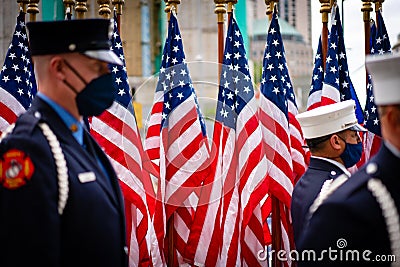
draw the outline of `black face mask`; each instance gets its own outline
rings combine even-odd
[[[353,166],[361,159],[363,147],[361,142],[356,143],[358,144],[347,143],[343,138],[338,135],[338,137],[342,139],[345,143],[345,149],[341,155],[340,154],[340,158],[343,160],[345,168],[349,168]]]
[[[76,101],[78,109],[80,115],[89,117],[92,116],[98,116],[112,105],[117,96],[117,90],[114,85],[112,74],[110,73],[102,75],[95,79],[87,83],[79,73],[68,63],[64,61],[65,63],[71,70],[86,86],[81,92],[77,92],[75,88],[65,80],[63,82],[72,90],[76,93]]]

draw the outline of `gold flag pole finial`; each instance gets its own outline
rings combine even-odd
[[[39,9],[38,4],[39,4],[39,0],[29,0],[29,3],[27,9],[27,13],[31,14],[30,15],[30,21],[36,21],[36,14],[39,13]]]
[[[227,6],[227,11],[228,13],[233,11],[233,7],[236,3],[237,5],[238,0],[226,0]]]
[[[17,2],[20,6],[23,12],[26,13],[27,11],[27,5],[29,4],[29,0],[17,0]]]
[[[224,22],[224,17],[223,17],[226,12],[225,1],[226,0],[214,0],[215,6],[214,13],[217,14],[217,21],[220,22]]]
[[[178,12],[178,5],[179,5],[181,1],[179,0],[168,0],[168,2],[171,9],[172,7],[175,11],[177,15]]]
[[[124,4],[124,0],[112,0],[112,4],[116,7],[116,11],[117,15],[122,15],[123,8],[122,10],[122,8]]]
[[[363,2],[361,10],[363,13],[363,18],[364,22],[368,22],[369,25],[370,17],[370,12],[372,12],[373,11],[372,4],[370,0],[360,0]]]
[[[110,18],[111,11],[110,6],[110,0],[97,0],[97,1],[99,5],[99,15],[100,15],[105,18],[108,19]]]
[[[76,15],[78,19],[84,19],[85,17],[85,13],[88,11],[86,2],[88,1],[86,0],[77,0],[77,2],[75,8]]]
[[[265,3],[267,7],[266,12],[267,17],[268,15],[269,20],[271,20],[272,15],[273,11],[274,1],[272,0],[265,0]]]
[[[372,1],[375,2],[375,12],[377,12],[382,9],[382,3],[385,1],[383,0],[376,0]]]
[[[328,41],[328,26],[329,14],[331,9],[330,0],[319,0],[321,5],[320,12],[322,15],[322,24],[323,24],[321,37],[322,45],[322,51],[323,67],[325,70],[326,62],[327,51]]]
[[[215,8],[214,12],[217,16],[218,44],[218,63],[222,65],[223,60],[224,40],[223,36],[224,24],[224,16],[226,12],[225,0],[214,0],[215,6]],[[221,72],[221,65],[219,65],[219,75]]]
[[[168,0],[164,0],[166,6],[164,10],[165,13],[169,13],[170,11],[169,1]]]

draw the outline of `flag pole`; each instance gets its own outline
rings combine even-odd
[[[370,47],[370,33],[371,29],[370,20],[370,12],[373,11],[372,5],[370,1],[368,0],[361,0],[362,2],[362,6],[361,10],[363,13],[364,28],[365,38],[365,55],[369,55],[370,53],[371,48]],[[366,68],[365,67],[366,79],[366,84],[368,84],[368,73]]]
[[[326,64],[326,60],[328,44],[328,15],[330,12],[331,7],[330,2],[330,0],[320,0],[321,5],[320,12],[322,15],[322,22],[323,26],[322,27],[322,56],[323,66],[325,70]]]
[[[164,11],[167,15],[167,19],[169,23],[170,20],[170,12],[171,8],[169,4],[169,1],[168,0],[164,0],[166,6],[164,10]]]
[[[121,36],[120,23],[121,25],[121,19],[122,11],[123,11],[122,7],[124,4],[124,0],[112,0],[112,3],[116,9],[117,18],[118,31]]]
[[[224,15],[226,12],[225,4],[225,0],[214,0],[215,4],[215,8],[214,13],[217,14],[217,18],[218,36],[218,57],[219,69],[218,67],[219,73],[219,77],[221,73],[221,69],[222,67],[221,65],[223,61],[224,45]]]
[[[166,235],[168,239],[168,250],[167,267],[173,267],[175,262],[175,248],[174,243],[175,239],[174,234],[174,219],[175,213],[173,213],[167,222],[167,231]],[[178,12],[178,5],[180,4],[180,0],[169,0],[167,1],[165,0],[166,4],[165,12],[167,12],[168,21],[170,21],[171,13],[171,9],[175,11],[176,15]]]
[[[378,11],[379,13],[382,8],[382,2],[383,4],[384,0],[374,0],[375,4],[376,21],[377,27],[378,25]]]
[[[278,253],[277,252],[281,250],[282,246],[282,232],[280,220],[280,209],[279,200],[274,196],[270,195],[271,199],[271,221],[272,249],[275,252],[272,257],[272,267],[278,267],[282,266],[282,265],[277,257]],[[271,23],[275,6],[275,2],[279,2],[279,0],[276,1],[272,0],[265,0],[265,4],[267,5],[267,9],[266,14],[269,18],[269,22]]]
[[[27,9],[27,13],[31,14],[30,15],[30,21],[36,21],[36,14],[39,13],[39,7],[38,9],[39,0],[29,0],[29,3]]]
[[[23,13],[27,13],[27,5],[29,4],[29,0],[17,0],[17,2],[20,6],[22,10]]]
[[[230,16],[231,17],[233,13],[233,9],[234,5],[239,1],[237,0],[228,0],[224,1],[227,3],[227,8],[228,20],[230,20]]]
[[[110,5],[110,0],[97,0],[97,1],[99,5],[99,15],[106,19],[110,19],[111,12]]]
[[[85,18],[85,14],[88,10],[86,5],[87,0],[82,0],[78,1],[75,2],[77,2],[75,8],[76,15],[77,19],[83,19]]]
[[[268,17],[270,23],[272,19],[272,17],[274,6],[274,1],[272,0],[265,0],[265,4],[267,5],[267,9],[266,14]]]

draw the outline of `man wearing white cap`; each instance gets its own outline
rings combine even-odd
[[[314,251],[318,257],[325,251],[336,251],[330,256],[326,254],[317,261],[304,259],[298,266],[399,266],[400,256],[400,224],[399,219],[400,197],[400,176],[399,172],[400,160],[400,55],[387,55],[375,57],[367,57],[366,66],[373,79],[375,102],[378,108],[381,124],[382,135],[384,142],[379,152],[362,168],[328,197],[313,215],[300,243],[299,249],[305,251]]]
[[[351,167],[359,161],[362,153],[362,144],[358,132],[366,130],[358,124],[355,112],[355,102],[352,100],[345,101],[307,111],[296,116],[301,126],[303,133],[312,156],[307,170],[295,186],[292,196],[291,212],[293,221],[294,238],[297,245],[307,222],[307,217],[309,209],[324,185],[327,187],[333,180],[342,175],[351,176],[346,168]]]

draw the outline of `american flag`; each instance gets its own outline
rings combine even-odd
[[[341,24],[339,10],[337,5],[332,8],[332,24],[328,40],[328,51],[326,61],[326,66],[322,91],[321,101],[321,105],[326,105],[352,99],[356,104],[356,115],[359,123],[363,123],[363,112],[351,80],[349,74],[345,45],[344,46],[343,30]]]
[[[0,74],[0,134],[6,130],[8,126],[9,126],[15,122],[18,116],[30,107],[32,99],[36,95],[37,91],[36,83],[32,61],[30,53],[25,23],[25,13],[20,12],[18,16],[14,33],[2,68]]]
[[[381,143],[381,130],[379,116],[377,107],[375,104],[373,92],[373,87],[371,79],[374,79],[368,74],[367,95],[365,109],[364,113],[365,119],[364,125],[368,130],[368,132],[364,134],[364,147],[365,161],[369,160],[369,158],[376,154],[380,147]],[[390,42],[384,22],[384,21],[380,10],[377,14],[378,18],[377,27],[374,25],[371,26],[371,54],[377,54],[381,55],[385,53],[391,53],[391,47]]]
[[[269,190],[270,195],[278,199],[279,203],[279,207],[271,207],[280,209],[280,219],[283,247],[286,251],[290,251],[293,246],[293,238],[291,225],[289,216],[291,199],[294,184],[292,155],[291,154],[291,141],[289,121],[289,112],[288,103],[291,92],[291,85],[288,81],[288,75],[283,45],[276,8],[275,8],[271,22],[268,31],[266,47],[264,55],[263,72],[261,84],[260,107],[260,120],[262,124],[263,137],[264,143],[271,166],[269,170],[269,179],[270,183]],[[290,265],[291,261],[286,263]]]
[[[322,56],[322,43],[321,36],[320,36],[316,55],[315,56],[314,63],[314,67],[313,71],[311,84],[310,88],[310,92],[308,97],[307,106],[307,110],[311,110],[321,105],[321,98],[322,88],[324,77],[323,63]]]
[[[332,16],[331,23],[332,23],[328,38],[328,47],[326,61],[326,66],[325,68],[323,85],[321,95],[321,105],[326,105],[339,102],[341,101],[340,94],[339,67],[338,59],[339,55],[338,50],[338,24],[341,24],[337,20],[339,14],[334,12],[336,10],[332,7]]]
[[[155,98],[145,143],[148,154],[155,164],[159,164],[158,200],[153,222],[156,227],[159,247],[163,249],[163,244],[166,238],[173,238],[174,248],[167,248],[174,251],[174,259],[166,259],[176,265],[184,263],[184,253],[198,200],[196,189],[200,187],[208,173],[209,151],[204,120],[200,112],[198,103],[184,55],[182,39],[175,14],[171,12],[168,30],[168,34],[164,49]],[[166,237],[166,223],[172,224],[171,231]]]
[[[261,202],[268,193],[268,184],[267,173],[269,168],[263,145],[261,127],[258,117],[258,106],[250,76],[242,35],[235,19],[232,15],[229,20],[219,89],[213,140],[216,145],[212,154],[217,155],[215,169],[216,169],[214,182],[222,186],[222,195],[218,218],[221,222],[220,229],[214,227],[214,231],[219,231],[221,243],[220,253],[217,266],[257,266],[261,264],[257,258],[258,251],[263,250],[265,245],[265,238],[263,228],[263,220],[261,210]]]
[[[115,80],[115,85],[118,89],[118,95],[116,100],[111,107],[99,116],[91,118],[91,133],[102,147],[109,158],[118,176],[124,197],[127,227],[127,237],[129,248],[129,266],[149,266],[151,263],[149,250],[150,246],[146,238],[149,232],[150,215],[154,209],[154,192],[148,172],[144,171],[142,158],[144,153],[138,128],[132,104],[132,100],[130,93],[121,39],[118,32],[117,21],[115,18],[114,23],[114,29],[112,37],[112,50],[117,54],[124,64],[123,66],[109,65],[110,70]]]
[[[291,152],[293,167],[293,174],[294,184],[298,183],[297,182],[306,171],[309,154],[307,156],[304,148],[305,142],[300,124],[295,117],[298,113],[298,109],[295,96],[288,69],[285,63],[283,71],[284,75],[281,79],[284,88],[285,86],[287,91],[286,96],[288,100],[288,114],[289,122],[290,138]],[[282,42],[282,50],[284,56],[284,48]]]
[[[342,25],[340,19],[339,9],[340,8],[336,7],[336,21],[338,37],[338,53],[339,57],[338,59],[339,71],[338,69],[339,76],[339,80],[340,86],[339,86],[341,97],[341,101],[348,100],[354,100],[356,107],[355,113],[359,124],[363,123],[363,112],[354,87],[349,74],[347,59],[346,50],[344,41],[344,37]]]

